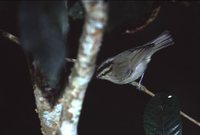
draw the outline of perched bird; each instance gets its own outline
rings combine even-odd
[[[148,65],[148,64],[151,60],[152,55],[158,51],[166,47],[170,46],[174,44],[173,40],[169,32],[167,31],[162,32],[157,38],[141,46],[140,46],[124,51],[117,55],[104,61],[97,69],[97,73],[96,77],[99,79],[102,79],[110,81],[117,84],[127,84],[132,82],[138,79],[142,76],[146,69]]]
[[[68,16],[68,12],[65,1],[61,0],[62,1],[21,1],[19,4],[19,15],[18,13],[19,18],[20,38],[22,45],[21,45],[26,54],[31,57],[31,61],[34,69],[34,76],[33,78],[35,82],[40,88],[44,93],[54,93],[55,91],[60,90],[63,85],[63,80],[65,63],[66,51],[66,39],[69,27]]]

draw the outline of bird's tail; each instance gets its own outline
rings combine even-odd
[[[148,43],[153,44],[154,44],[154,52],[158,51],[166,47],[173,45],[174,43],[173,39],[169,32],[170,31],[165,30],[167,31],[165,31],[158,36],[158,37],[150,42]]]

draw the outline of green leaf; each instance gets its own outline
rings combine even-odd
[[[166,93],[160,93],[155,95],[147,105],[144,112],[144,128],[146,135],[182,135],[182,124],[180,114],[180,110],[178,98],[174,95],[170,95]]]

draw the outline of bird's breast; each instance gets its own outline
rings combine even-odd
[[[147,66],[147,63],[146,62],[142,62],[136,66],[135,69],[132,69],[132,73],[131,73],[130,77],[127,78],[127,82],[132,82],[140,78],[144,72]]]

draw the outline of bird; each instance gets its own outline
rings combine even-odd
[[[100,64],[97,68],[96,76],[98,80],[99,79],[106,80],[116,84],[122,85],[125,84],[129,84],[135,81],[140,78],[141,79],[142,79],[143,76],[146,69],[147,69],[148,65],[151,60],[152,55],[158,51],[174,44],[173,38],[168,30],[163,31],[158,37],[149,42],[146,43],[146,44],[129,49],[122,52],[113,57],[109,58]],[[139,86],[141,82],[141,80],[140,81]]]

